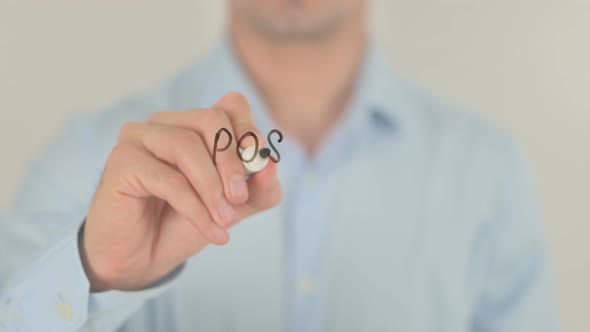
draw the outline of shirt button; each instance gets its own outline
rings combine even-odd
[[[305,295],[309,295],[314,291],[315,287],[315,285],[312,279],[308,277],[301,279],[299,283],[299,292]]]
[[[72,315],[73,315],[71,306],[67,304],[62,302],[63,303],[59,303],[57,308],[59,317],[63,320],[64,320],[68,321],[72,319]]]

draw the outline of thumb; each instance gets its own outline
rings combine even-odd
[[[245,218],[261,211],[269,209],[278,205],[282,199],[282,188],[278,179],[277,168],[277,164],[271,161],[263,170],[251,176],[248,180],[248,186],[249,198],[247,202],[239,206],[236,210],[240,219]]]

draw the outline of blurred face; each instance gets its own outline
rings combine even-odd
[[[363,15],[368,0],[229,0],[234,20],[238,19],[242,23],[250,25],[259,32],[271,38],[285,40],[310,39],[321,39],[339,30],[349,20],[357,18],[357,15]]]

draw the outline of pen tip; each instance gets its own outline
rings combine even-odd
[[[271,152],[269,148],[262,148],[259,153],[262,158],[266,158],[270,155],[270,151]]]

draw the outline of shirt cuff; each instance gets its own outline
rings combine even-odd
[[[146,301],[155,297],[167,290],[184,268],[184,264],[178,267],[166,276],[149,287],[138,291],[108,291],[97,293],[90,293],[90,285],[81,261],[77,234],[73,234],[53,247],[46,253],[18,275],[12,283],[0,293],[0,330],[17,331],[76,331],[88,322],[94,326],[110,327],[106,330],[114,329],[121,324]]]
[[[182,264],[160,280],[148,287],[141,290],[133,291],[125,291],[113,290],[95,293],[90,293],[89,310],[89,318],[92,319],[107,316],[111,313],[115,313],[119,315],[122,313],[128,313],[127,316],[134,312],[143,304],[147,301],[161,294],[170,288],[173,284],[173,282],[184,269],[185,264]]]
[[[6,316],[5,323],[7,330],[46,331],[75,331],[84,323],[87,317],[87,311],[89,288],[89,283],[81,263],[78,250],[77,235],[74,234],[53,247],[47,252],[19,274],[12,284],[3,293],[0,301],[0,311]]]

